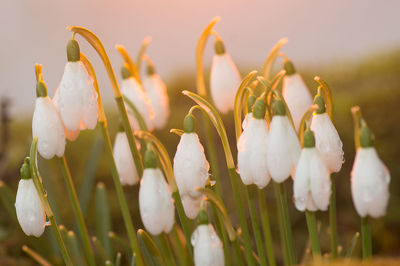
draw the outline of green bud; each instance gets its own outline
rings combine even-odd
[[[222,55],[225,54],[225,47],[223,41],[221,39],[217,39],[217,41],[216,39],[214,45],[215,49],[215,53],[218,55]]]
[[[46,97],[48,95],[47,92],[47,87],[43,80],[41,80],[36,83],[36,94],[37,98],[42,97]]]
[[[275,100],[272,106],[273,111],[273,115],[284,116],[286,115],[286,110],[285,105],[282,100],[278,99],[276,100]]]
[[[291,75],[295,74],[296,72],[295,68],[292,62],[293,61],[287,60],[285,60],[284,63],[284,70],[286,71],[286,75],[290,76]]]
[[[247,104],[248,112],[252,112],[253,107],[256,101],[256,99],[255,95],[251,95],[248,97]]]
[[[23,164],[20,169],[21,180],[22,179],[31,179],[31,175],[29,163],[29,157],[26,157]]]
[[[372,131],[369,129],[364,120],[361,120],[360,140],[360,144],[362,148],[374,147],[374,137]]]
[[[195,119],[193,115],[189,114],[184,118],[183,128],[185,133],[193,133],[195,130]]]
[[[124,65],[121,69],[121,74],[123,79],[128,79],[133,76],[130,70]]]
[[[147,168],[157,168],[157,158],[154,152],[151,147],[151,145],[148,145],[147,149],[144,156],[144,167]]]
[[[72,39],[68,41],[67,46],[67,56],[68,62],[75,62],[80,61],[80,49],[79,45],[77,41],[73,39]]]
[[[147,68],[147,72],[148,76],[151,76],[155,74],[156,72],[155,73],[155,68],[153,64],[148,64]]]
[[[118,126],[118,132],[124,132],[125,130],[122,122],[120,119]]]
[[[314,104],[317,104],[318,105],[318,109],[316,111],[317,114],[322,114],[326,112],[325,102],[323,97],[319,94],[315,96],[314,100]]]
[[[207,225],[209,224],[208,215],[206,211],[202,209],[201,209],[199,213],[198,220],[199,218],[199,224],[202,225]]]
[[[309,129],[307,129],[304,134],[303,141],[303,147],[306,148],[314,148],[315,146],[315,139],[313,131],[312,131]]]
[[[253,112],[253,117],[257,119],[264,119],[265,115],[266,107],[264,101],[261,99],[257,99],[254,105]]]

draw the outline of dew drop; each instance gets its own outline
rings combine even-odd
[[[51,223],[49,219],[47,218],[49,217],[46,217],[45,226],[51,226]]]

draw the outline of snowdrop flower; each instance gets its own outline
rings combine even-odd
[[[299,129],[300,123],[302,118],[304,114],[312,104],[312,97],[309,90],[306,86],[301,76],[296,72],[292,62],[289,60],[285,60],[284,65],[284,69],[286,70],[286,74],[283,80],[282,90],[282,94],[287,104],[293,119],[294,124],[297,132]]]
[[[169,106],[169,100],[166,86],[160,76],[156,73],[153,65],[150,62],[148,66],[147,75],[143,79],[143,86],[145,89],[147,95],[151,102],[153,108],[154,114],[154,126],[156,129],[160,129],[164,128],[168,120],[169,114],[170,113]]]
[[[93,79],[87,71],[84,65],[80,60],[80,52],[78,43],[74,40],[69,40],[67,47],[67,51],[68,61],[65,67],[63,75],[59,86],[58,105],[63,122],[66,128],[70,131],[75,131],[83,127],[89,129],[94,129],[97,123],[98,108],[97,103],[97,98],[98,96],[93,84]]]
[[[314,103],[318,105],[318,109],[316,111],[313,115],[311,125],[311,130],[315,132],[316,146],[317,150],[319,151],[325,164],[330,172],[339,172],[343,163],[343,151],[342,147],[343,145],[338,133],[332,122],[330,118],[326,112],[324,100],[322,96],[318,94],[314,99]]]
[[[143,118],[148,130],[152,131],[154,128],[153,118],[154,120],[154,114],[151,102],[144,90],[142,86],[136,79],[128,69],[127,67],[123,66],[121,72],[122,76],[121,89],[122,94],[130,100],[135,106]],[[126,107],[128,111],[131,127],[135,130],[140,130],[140,128],[132,109],[126,104]]]
[[[174,207],[169,188],[160,169],[157,166],[157,159],[150,147],[146,152],[144,159],[145,167],[139,191],[139,208],[142,221],[147,231],[154,235],[158,235],[163,232],[168,233],[171,231],[174,223]]]
[[[126,133],[125,134],[124,130],[121,124],[119,130],[116,136],[114,144],[113,154],[116,166],[120,179],[122,185],[133,185],[138,182],[139,178],[133,158],[130,149]]]
[[[184,129],[185,133],[181,136],[174,159],[174,163],[173,167],[178,189],[182,199],[182,203],[187,217],[191,219],[196,218],[199,212],[202,198],[202,194],[195,189],[198,187],[205,187],[208,179],[209,164],[206,159],[204,152],[204,149],[199,140],[198,135],[194,132],[195,122],[194,117],[190,114],[184,118]]]
[[[242,180],[245,185],[255,184],[261,189],[267,185],[271,178],[268,171],[267,162],[267,147],[268,125],[264,118],[266,108],[262,99],[258,99],[255,104],[253,114],[249,117],[243,132],[238,139],[238,169]]]
[[[196,266],[224,266],[224,256],[222,243],[215,231],[212,225],[208,223],[208,219],[207,215],[203,209],[200,213],[199,217],[202,217],[199,222],[198,226],[193,233],[191,238],[191,242],[194,248],[193,250],[194,254],[194,262]]]
[[[273,103],[273,117],[270,126],[270,130],[267,138],[267,164],[269,172],[273,180],[278,183],[284,182],[290,175],[292,170],[297,164],[301,149],[297,136],[286,114],[286,109],[282,100],[278,99]]]
[[[357,212],[363,218],[369,215],[374,218],[383,217],[386,213],[386,209],[389,198],[389,192],[390,174],[387,168],[380,159],[373,145],[373,137],[371,132],[363,121],[360,133],[360,146],[357,151],[351,174],[351,186],[353,202]]]
[[[301,152],[294,176],[294,199],[296,208],[300,211],[315,211],[320,210],[324,211],[328,209],[331,192],[331,182],[329,172],[323,161],[319,152],[315,147],[315,140],[314,133],[309,129],[305,132],[304,139],[304,147]]]
[[[52,159],[56,154],[59,158],[64,154],[65,146],[65,137],[64,128],[59,113],[52,100],[48,97],[46,85],[41,79],[36,85],[37,95],[32,122],[32,133],[33,137],[38,137],[38,151],[41,156],[46,159]]]
[[[44,209],[33,181],[31,177],[28,162],[27,164],[26,160],[21,168],[21,179],[19,183],[17,192],[15,205],[17,217],[19,223],[21,227],[25,234],[29,236],[32,235],[36,237],[40,237],[43,233],[45,229],[45,220],[46,218]]]
[[[234,102],[237,90],[240,85],[241,81],[241,77],[239,72],[230,55],[225,52],[225,48],[221,39],[217,39],[215,43],[215,49],[216,53],[213,58],[212,63],[210,77],[210,87],[211,95],[216,107],[220,112],[225,114],[234,108]]]

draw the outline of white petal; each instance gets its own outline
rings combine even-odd
[[[297,131],[298,131],[299,127],[302,117],[307,110],[313,103],[311,94],[300,75],[296,73],[296,74],[288,76],[286,75],[283,80],[282,91],[283,96],[287,104],[291,114]]]
[[[343,163],[343,151],[342,147],[343,145],[341,141],[337,131],[329,117],[326,112],[322,114],[315,114],[312,119],[311,126],[311,130],[315,133],[316,147],[319,151],[322,156],[322,158],[326,165],[328,169],[332,172],[339,172]]]
[[[280,183],[286,180],[290,176],[292,169],[296,166],[301,151],[300,144],[297,138],[297,136],[289,120],[286,116],[273,116],[270,126],[267,143],[267,164],[270,175],[274,181]]]
[[[203,198],[203,196],[201,195],[194,197],[190,196],[190,194],[183,194],[181,198],[184,209],[186,216],[190,219],[194,219],[197,217],[200,210],[200,205]]]
[[[160,129],[164,128],[168,120],[169,114],[170,113],[169,106],[169,100],[165,83],[164,83],[161,78],[158,74],[154,74],[150,76],[146,75],[143,79],[143,86],[145,89],[147,95],[151,102],[153,108],[154,114],[154,125],[156,129]]]
[[[162,172],[158,169],[152,169],[148,168],[144,170],[139,192],[139,204],[140,214],[144,225],[147,231],[154,235],[157,235],[163,232],[169,233],[174,223],[174,207],[169,188],[163,176]]]
[[[247,126],[247,123],[252,116],[253,118],[252,113],[253,112],[249,112],[249,114],[248,112],[243,120],[242,124],[242,128],[244,131]]]
[[[241,79],[240,74],[236,66],[231,58],[229,54],[226,53],[222,55],[214,55],[211,68],[210,81],[210,87],[211,95],[215,104],[216,108],[222,113],[226,113],[234,108],[234,101],[236,93],[241,83]]]
[[[87,129],[91,130],[95,128],[97,123],[98,113],[98,105],[97,101],[98,95],[94,88],[93,89],[89,89],[85,91],[84,98],[83,119],[83,123]]]
[[[133,185],[138,182],[139,178],[133,158],[130,149],[127,137],[125,132],[118,132],[115,139],[114,145],[113,154],[115,161],[116,166],[122,185]]]
[[[32,235],[36,237],[40,237],[43,233],[45,228],[45,213],[38,194],[35,187],[32,179],[25,180],[21,179],[19,183],[17,192],[15,205],[17,217],[20,225],[22,229],[27,236]]]
[[[69,131],[65,126],[61,118],[61,114],[60,117],[63,128],[65,134],[65,138],[71,141],[75,141],[79,135],[80,131],[79,129],[78,129],[74,131]],[[58,106],[59,92],[59,88],[57,88],[53,98],[52,100],[56,108],[60,115],[59,107]]]
[[[194,261],[196,266],[220,266],[224,265],[224,255],[223,250],[222,243],[211,224],[207,225],[199,225],[193,233],[192,238],[192,244],[194,248]]]
[[[295,171],[293,183],[293,187],[294,199],[296,208],[300,211],[306,211],[307,207],[308,200],[310,188],[309,184],[310,180],[310,168],[309,170],[310,164],[309,165],[310,157],[310,149],[303,149],[302,151]]]
[[[369,215],[376,218],[386,215],[386,209],[389,197],[389,191],[390,173],[378,156],[375,149],[376,148],[358,148],[351,175],[351,184],[353,201],[358,214],[362,217]]]
[[[65,144],[65,135],[59,114],[51,99],[48,97],[40,97],[36,99],[36,103],[32,123],[32,131],[33,137],[38,137],[38,151],[43,158],[47,159],[51,159],[54,155],[61,156],[64,154]]]
[[[321,158],[321,156],[315,148],[310,149],[312,152],[312,156],[310,159],[310,188],[312,196],[313,201],[318,209],[323,211],[327,210],[330,202],[331,190],[331,184],[330,175],[328,170]]]

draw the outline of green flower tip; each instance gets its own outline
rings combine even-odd
[[[126,65],[125,65],[123,66],[122,66],[121,70],[121,74],[123,79],[128,79],[133,76],[133,75]]]
[[[124,132],[125,131],[124,128],[122,121],[123,120],[120,120],[118,126],[118,132]]]
[[[206,211],[202,209],[201,209],[199,213],[198,220],[199,218],[199,224],[201,225],[205,225],[209,224],[208,215]]]
[[[155,68],[153,64],[148,64],[147,67],[147,72],[148,76],[151,76],[155,74],[156,72],[155,73]]]
[[[36,84],[36,94],[37,98],[42,97],[46,97],[48,95],[47,92],[47,87],[43,80],[39,80]]]
[[[247,104],[248,112],[252,112],[253,107],[256,101],[256,99],[255,95],[251,95],[248,97]]]
[[[361,121],[360,140],[360,144],[362,148],[374,147],[374,136],[372,132],[368,127],[363,118]]]
[[[29,162],[29,157],[26,157],[22,166],[21,165],[20,171],[21,179],[31,179],[31,176]]]
[[[215,42],[214,46],[215,48],[215,52],[217,55],[221,55],[225,54],[225,47],[223,41],[220,39],[216,39]]]
[[[184,119],[183,126],[184,132],[187,133],[193,133],[195,130],[195,119],[193,115],[192,114],[188,114]]]
[[[68,62],[76,62],[80,60],[80,49],[79,45],[77,41],[73,39],[72,39],[68,41],[67,46],[67,56]]]
[[[276,99],[273,104],[272,109],[273,107],[273,115],[284,116],[286,115],[286,109],[284,104],[282,100],[280,99]]]
[[[147,168],[157,168],[157,158],[154,152],[151,147],[151,145],[148,145],[144,157],[144,167]]]
[[[317,104],[318,105],[318,109],[316,111],[317,114],[322,114],[326,112],[325,102],[323,97],[319,94],[315,96],[314,100],[314,104]]]
[[[284,59],[284,70],[286,71],[286,75],[290,76],[291,75],[295,74],[296,72],[295,68],[292,62],[292,61],[286,59],[285,61]]]
[[[314,148],[315,146],[315,139],[313,131],[311,131],[308,127],[304,134],[303,141],[303,147],[306,148]]]
[[[264,101],[261,99],[257,99],[254,105],[253,112],[253,117],[257,119],[264,119],[265,115],[266,107]]]

